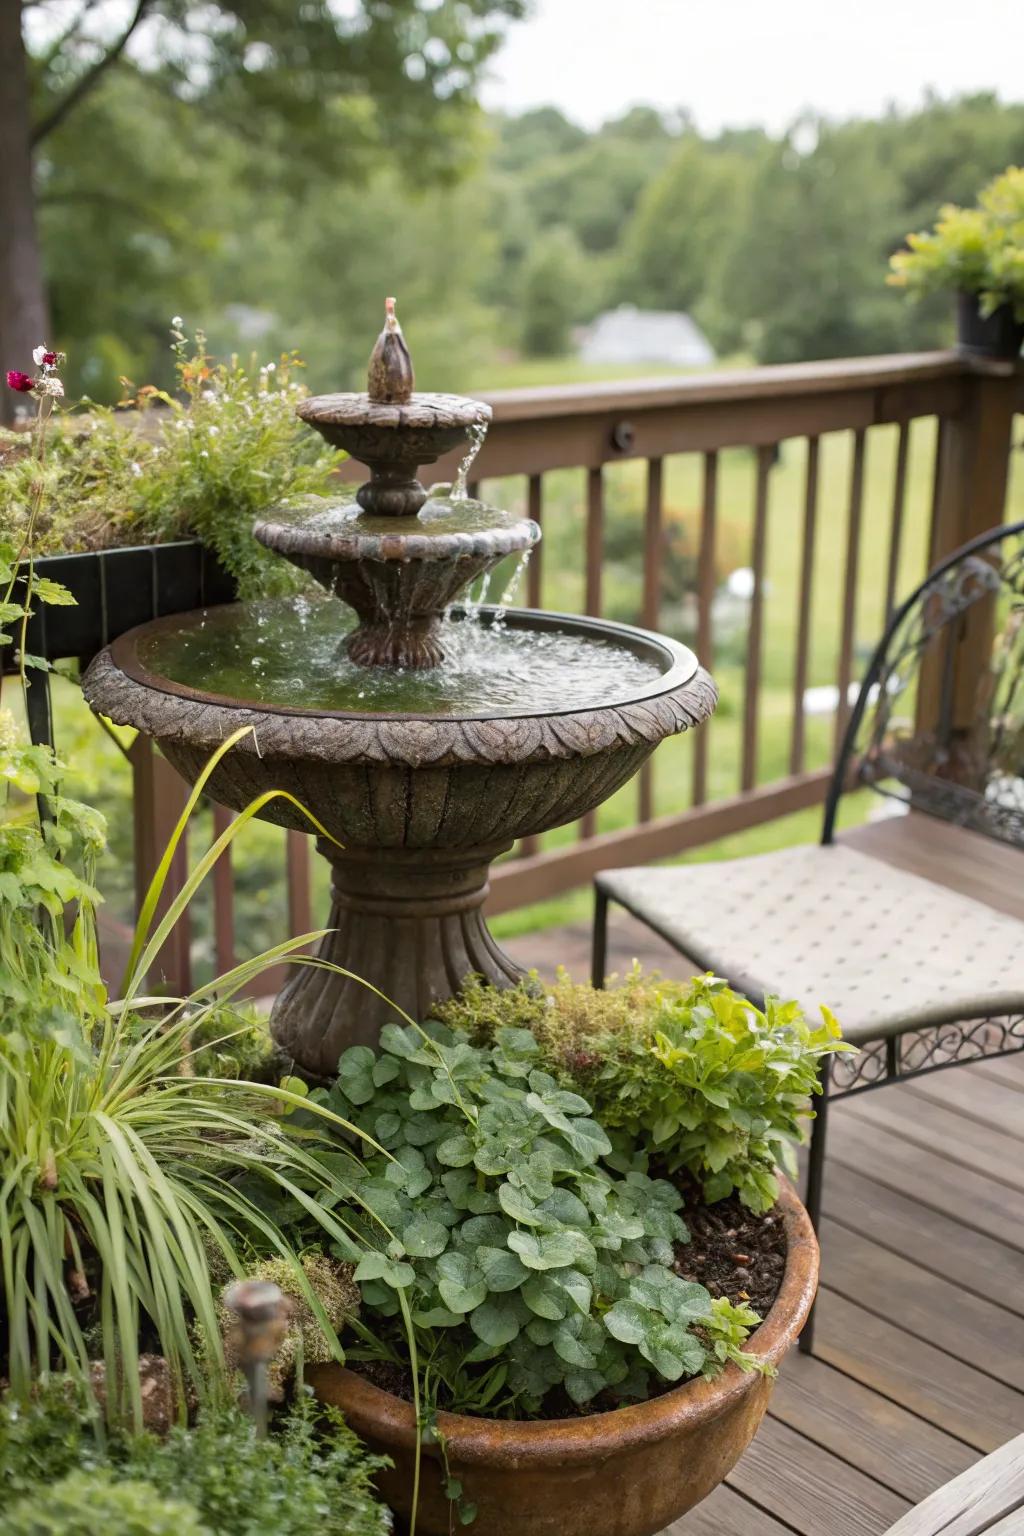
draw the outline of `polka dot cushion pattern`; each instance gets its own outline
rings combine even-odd
[[[926,1025],[1024,1010],[1024,924],[977,901],[838,844],[792,848],[747,859],[667,868],[631,868],[598,875],[598,887],[684,952],[698,967],[713,971],[759,1003],[767,994],[798,999],[813,1017],[823,1002],[835,1012],[847,1038],[856,1043]]]

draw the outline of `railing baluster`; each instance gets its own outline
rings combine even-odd
[[[602,469],[592,466],[587,473],[587,497],[585,547],[585,593],[584,612],[590,616],[599,617],[601,613],[604,509]],[[596,830],[596,811],[590,810],[579,820],[579,835],[582,840],[593,836]]]
[[[232,864],[232,848],[229,844],[213,867],[212,876],[214,907],[214,934],[217,975],[223,974],[236,964],[235,943],[234,880]],[[213,802],[213,831],[215,841],[227,830],[234,818],[233,813],[224,806]]]
[[[758,745],[758,718],[761,672],[764,597],[764,580],[769,480],[776,444],[760,445],[757,451],[757,476],[751,562],[754,582],[749,623],[746,666],[741,774],[741,789],[745,792],[754,788],[757,777]]]
[[[794,697],[790,760],[790,774],[801,774],[805,767],[805,722],[804,699],[807,685],[817,518],[819,453],[819,438],[808,437],[805,488],[803,540],[794,681]]]
[[[536,609],[541,607],[543,539],[531,551],[526,573],[527,583],[527,606]],[[536,522],[542,525],[543,498],[542,477],[539,473],[528,477],[528,494],[527,515]]]
[[[890,543],[887,576],[885,614],[885,624],[887,625],[894,610],[901,552],[904,515],[909,436],[909,423],[904,421],[899,424],[899,431],[891,511]]]
[[[310,836],[290,829],[287,833],[286,858],[289,928],[290,937],[310,931],[312,924],[310,852]]]
[[[704,453],[702,510],[697,582],[697,655],[702,665],[711,672],[714,659],[713,608],[716,580],[716,530],[718,475],[718,455],[716,450]],[[707,795],[707,778],[709,722],[695,735],[692,799],[695,806],[704,805]]]
[[[585,545],[585,597],[584,612],[590,616],[599,617],[601,613],[604,508],[602,471],[599,467],[588,470]]]
[[[644,535],[644,572],[642,624],[649,629],[657,630],[659,626],[662,567],[663,460],[659,457],[648,459]],[[653,781],[653,762],[649,759],[641,769],[639,777],[638,813],[640,821],[649,821],[653,815],[654,786]]]
[[[526,604],[533,609],[540,609],[542,602],[542,562],[543,540],[533,546],[526,572]],[[543,477],[539,473],[528,476],[527,497],[527,515],[539,524],[543,523]],[[520,840],[516,853],[516,857],[527,858],[540,851],[540,836],[532,835]]]
[[[849,695],[852,676],[855,635],[857,591],[863,500],[865,444],[866,440],[865,430],[861,428],[855,432],[849,499],[848,528],[838,673],[838,692],[835,727],[835,749],[838,753],[849,714]]]
[[[133,770],[134,853],[136,910],[140,908],[167,844],[187,801],[189,790],[185,782],[157,750],[153,740],[139,733],[129,752]],[[186,996],[191,990],[190,927],[189,913],[187,908],[175,925],[151,968],[151,985],[165,983],[172,996]],[[187,833],[180,839],[153,916],[157,923],[188,878]]]

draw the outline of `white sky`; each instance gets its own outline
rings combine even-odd
[[[930,86],[942,95],[992,88],[1005,100],[1024,99],[1024,0],[824,0],[532,0],[532,18],[510,27],[506,43],[492,61],[482,101],[489,107],[513,111],[551,104],[589,128],[641,102],[665,109],[689,108],[703,131],[758,123],[780,131],[807,107],[834,117],[876,114],[890,102],[913,107]]]

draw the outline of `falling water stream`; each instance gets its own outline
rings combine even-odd
[[[469,472],[486,438],[489,422],[479,421],[466,428],[466,432],[469,446],[458,467],[451,494],[453,500],[462,500],[466,498]]]

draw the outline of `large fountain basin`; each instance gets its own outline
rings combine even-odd
[[[689,650],[671,639],[627,626],[557,614],[513,610],[503,621],[512,629],[610,642],[650,664],[646,684],[582,709],[457,714],[372,712],[247,703],[183,684],[149,669],[139,657],[162,631],[205,622],[203,613],[157,621],[127,633],[94,660],[82,682],[87,699],[103,715],[151,735],[186,779],[194,780],[213,750],[241,726],[254,731],[220,762],[208,785],[213,798],[238,811],[269,788],[287,789],[314,813],[330,835],[318,845],[333,867],[333,910],[321,954],[371,983],[415,1017],[424,1017],[435,1000],[451,995],[471,971],[506,986],[521,972],[498,948],[482,921],[489,862],[521,838],[574,820],[609,797],[637,771],[661,740],[702,722],[718,700],[714,684]],[[311,1073],[329,1074],[347,1044],[375,1042],[381,1025],[394,1015],[388,1004],[360,985],[323,970],[302,968],[274,1005],[274,1034]],[[309,830],[296,808],[279,800],[266,807],[265,818],[285,827]],[[482,611],[483,625],[495,623],[496,609]]]

